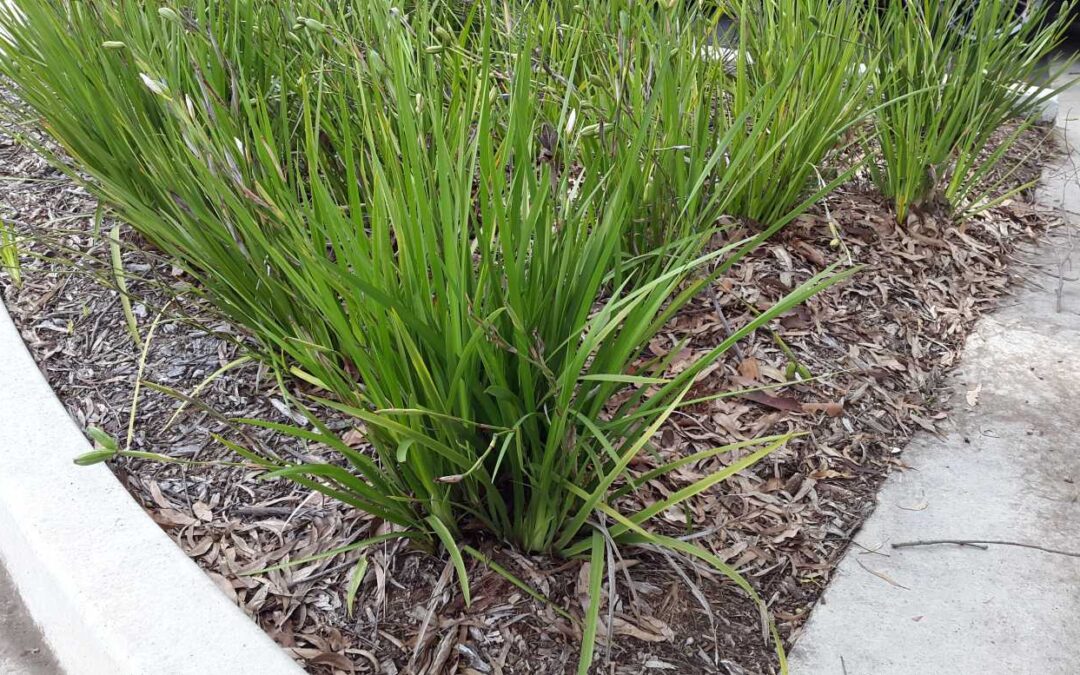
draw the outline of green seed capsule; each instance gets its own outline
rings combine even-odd
[[[102,48],[110,50],[116,50],[123,49],[127,46],[124,42],[118,41],[107,41],[102,43]]]
[[[298,20],[308,29],[317,32],[325,32],[328,30],[328,26],[314,19],[306,18],[302,18]]]
[[[445,48],[441,45],[433,45],[425,48],[425,52],[429,54],[437,54],[443,52]]]
[[[380,73],[384,68],[384,63],[378,52],[374,50],[370,50],[367,54],[367,58],[370,69],[374,73]]]
[[[76,457],[73,461],[77,466],[89,466],[113,459],[118,454],[116,450],[95,450]]]
[[[588,137],[595,136],[599,134],[601,128],[601,124],[592,124],[581,128],[581,137]]]
[[[181,18],[179,14],[174,10],[168,7],[162,7],[158,9],[158,14],[163,18],[179,23],[181,23]]]
[[[447,30],[442,26],[436,26],[434,30],[436,36],[440,41],[444,43],[448,43],[453,41],[453,37],[448,30]]]

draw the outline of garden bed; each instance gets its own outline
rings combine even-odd
[[[671,367],[683,367],[753,315],[831,263],[860,265],[859,273],[747,338],[698,385],[697,395],[762,387],[769,389],[700,404],[676,414],[660,433],[659,452],[668,458],[766,434],[812,431],[755,466],[658,520],[669,534],[695,533],[695,540],[744,573],[762,593],[787,643],[792,643],[860,523],[873,508],[875,491],[888,471],[905,468],[900,450],[915,431],[932,431],[948,412],[937,394],[976,319],[1004,296],[1017,273],[1012,251],[1038,238],[1054,218],[1023,199],[1010,200],[957,227],[931,217],[898,230],[887,205],[859,176],[734,267],[718,287],[717,306],[707,293],[688,306],[650,347],[658,357],[685,338],[689,344]],[[383,544],[374,550],[350,619],[345,595],[358,553],[348,553],[261,574],[248,573],[329,550],[376,533],[379,521],[284,481],[261,481],[254,469],[212,463],[233,459],[211,435],[270,445],[280,454],[318,455],[322,449],[262,430],[235,428],[224,420],[242,417],[305,423],[286,403],[273,376],[248,362],[217,377],[174,419],[180,400],[144,386],[135,410],[131,447],[208,465],[179,465],[120,459],[112,466],[138,501],[243,609],[313,672],[452,672],[554,673],[573,670],[581,638],[576,628],[547,605],[533,601],[491,570],[473,565],[473,605],[465,609],[447,562],[398,544]],[[100,282],[112,277],[107,226],[94,225],[95,200],[30,152],[5,139],[0,155],[0,216],[37,240],[24,246],[21,289],[0,276],[5,302],[42,370],[76,421],[125,440],[137,377],[189,395],[212,373],[242,355],[243,333],[192,298],[164,306],[164,319],[148,349],[144,366],[126,326],[118,295]],[[763,638],[759,614],[750,599],[712,573],[664,553],[635,553],[620,565],[610,672],[771,672],[777,656]],[[174,292],[189,281],[125,228],[123,264],[143,334]],[[589,578],[581,562],[545,560],[489,547],[496,560],[572,613],[581,614]],[[1010,150],[1010,160],[1025,162],[1008,184],[1022,184],[1037,177],[1048,136],[1036,129]],[[659,498],[731,461],[714,458],[651,483],[632,498],[641,502]],[[331,417],[330,425],[359,447],[364,441],[348,419]],[[814,380],[789,385],[793,363]]]

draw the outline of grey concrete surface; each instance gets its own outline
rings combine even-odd
[[[33,622],[21,600],[6,570],[0,564],[0,675],[58,675],[62,673],[45,643],[40,631]]]
[[[1075,87],[1059,94],[1060,106],[1057,124],[1071,147],[1071,152],[1056,166],[1048,168],[1044,176],[1040,197],[1042,203],[1061,209],[1072,216],[1072,222],[1080,222],[1080,187],[1078,187],[1077,173],[1080,168],[1080,87]],[[1080,76],[1080,64],[1073,64],[1070,75],[1073,77]],[[1080,50],[1080,38],[1073,43],[1074,48]]]
[[[1058,123],[1074,149],[1045,174],[1040,201],[1064,209],[1070,222],[1029,255],[1029,282],[1000,310],[984,319],[970,339],[959,371],[953,379],[953,426],[943,438],[923,433],[902,454],[910,469],[891,476],[880,493],[878,508],[863,527],[793,650],[790,671],[795,675],[906,675],[910,674],[1047,675],[1080,673],[1080,558],[999,544],[983,549],[947,545],[893,549],[892,543],[936,539],[1001,540],[1080,552],[1080,280],[1080,186],[1075,173],[1080,162],[1080,90],[1062,95]]]
[[[78,467],[71,461],[91,448],[41,374],[0,302],[0,559],[60,666],[74,675],[292,675],[302,672],[291,657],[237,607],[141,509],[106,466]]]

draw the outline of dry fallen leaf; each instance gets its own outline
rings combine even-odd
[[[638,625],[619,617],[615,617],[613,625],[615,635],[623,635],[647,642],[664,642],[672,640],[675,634],[668,624],[654,617],[645,616],[637,619]]]
[[[832,401],[821,403],[802,403],[802,410],[808,413],[812,413],[823,412],[830,417],[837,417],[843,414],[844,410],[843,403]]]
[[[309,663],[320,665],[327,665],[346,672],[354,672],[355,668],[352,660],[342,654],[324,652],[309,659]]]
[[[363,446],[366,442],[366,437],[361,429],[353,428],[344,433],[341,440],[351,448],[355,449]]]
[[[830,469],[826,469],[824,470],[818,470],[813,472],[808,475],[809,478],[816,480],[834,479],[837,478],[848,479],[852,478],[852,474],[844,473]]]
[[[907,590],[911,589],[897,582],[887,575],[881,572],[869,568],[860,561],[856,559],[856,561],[863,569],[886,582],[895,587]]]
[[[160,486],[155,480],[148,483],[149,491],[152,499],[157,506],[162,509],[170,509],[174,506],[163,494]]]
[[[313,664],[330,666],[339,670],[349,672],[355,672],[355,666],[352,661],[347,656],[312,648],[292,648],[288,650],[296,655]]]
[[[195,516],[200,520],[204,522],[210,522],[213,518],[213,514],[211,508],[205,503],[201,501],[196,501],[192,506],[192,510]]]
[[[232,584],[222,575],[214,571],[206,570],[207,574],[215,584],[232,602],[236,603],[238,598],[237,594]]]
[[[755,381],[760,380],[760,367],[756,358],[750,357],[740,362],[738,368],[739,373],[745,378]]]
[[[929,505],[928,501],[924,497],[921,501],[913,503],[908,505],[902,504],[897,505],[899,509],[910,511],[923,511],[927,509]]]
[[[678,670],[678,666],[658,659],[651,659],[644,662],[644,667],[648,669],[669,670]]]
[[[803,408],[801,403],[795,399],[777,396],[772,395],[762,391],[752,391],[741,394],[741,397],[780,411],[795,412],[801,412]]]
[[[979,399],[983,385],[980,382],[974,389],[970,390],[966,394],[966,400],[969,406],[973,408],[978,405]]]
[[[825,255],[819,250],[805,241],[800,240],[793,242],[793,247],[800,255],[816,265],[820,266],[824,266],[828,263]]]
[[[194,524],[198,521],[191,516],[175,509],[162,509],[150,512],[152,519],[160,525],[167,528],[176,527],[182,527]]]

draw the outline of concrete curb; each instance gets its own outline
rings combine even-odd
[[[76,467],[71,459],[90,450],[82,432],[70,418],[38,370],[5,309],[0,302],[0,560],[6,566],[24,602],[64,671],[77,675],[168,673],[172,675],[216,673],[274,675],[304,672],[256,624],[249,620],[140,508],[105,466]]]

